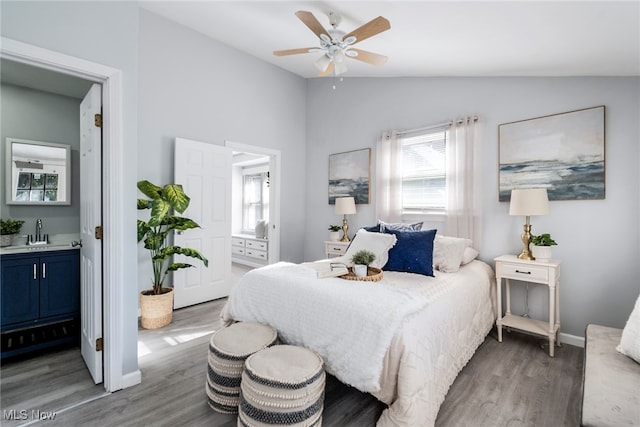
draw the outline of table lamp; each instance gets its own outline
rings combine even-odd
[[[525,216],[524,232],[521,236],[522,241],[524,246],[522,252],[518,255],[518,259],[531,260],[535,259],[531,253],[529,246],[531,237],[531,231],[530,216],[537,215],[546,215],[549,211],[548,197],[546,188],[528,188],[524,189],[513,189],[511,192],[511,197],[509,215],[520,215]]]
[[[354,197],[341,197],[335,199],[335,213],[339,215],[343,215],[343,226],[342,224],[343,236],[340,241],[344,242],[348,242],[351,240],[348,236],[348,224],[346,215],[352,214],[356,214],[356,209]]]

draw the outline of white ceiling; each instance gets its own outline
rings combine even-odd
[[[179,1],[141,2],[141,7],[189,27],[242,51],[306,78],[314,77],[318,73],[312,64],[320,53],[310,53],[284,57],[274,57],[273,50],[318,46],[318,38],[293,14],[299,10],[311,11],[325,28],[329,28],[328,12],[338,13],[344,18],[338,28],[348,32],[380,15],[387,17],[392,29],[356,44],[358,48],[389,56],[388,63],[377,67],[348,58],[349,70],[345,76],[373,77],[426,76],[640,76],[640,1],[499,1],[353,1]]]
[[[247,53],[306,78],[315,77],[317,72],[313,65],[318,52],[278,58],[271,53],[275,50],[316,46],[318,38],[293,14],[299,10],[310,10],[325,28],[329,28],[328,12],[340,13],[343,18],[339,28],[348,32],[380,15],[391,21],[391,29],[357,44],[358,48],[389,56],[388,63],[377,67],[348,58],[349,70],[345,75],[355,77],[420,76],[640,76],[640,0],[624,1],[540,1],[534,2],[512,1],[364,1],[358,0],[334,2],[316,1],[208,1],[141,1],[141,7],[171,19]],[[1,82],[82,98],[91,83],[72,77],[4,60],[0,63],[0,78]]]

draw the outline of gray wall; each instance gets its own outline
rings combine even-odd
[[[504,253],[519,253],[521,246],[520,235],[524,218],[508,216],[508,203],[498,203],[498,124],[600,105],[606,105],[606,200],[551,202],[549,216],[532,218],[533,233],[551,232],[559,243],[554,249],[554,256],[562,260],[561,293],[562,332],[581,337],[588,322],[623,328],[640,290],[640,266],[637,249],[640,245],[639,160],[640,77],[630,78],[397,78],[379,79],[347,78],[333,91],[329,80],[315,79],[308,81],[307,107],[307,212],[314,213],[307,216],[305,258],[309,260],[323,257],[323,242],[327,237],[327,224],[340,222],[327,202],[328,154],[367,147],[375,148],[376,140],[381,131],[388,129],[409,129],[443,122],[465,114],[478,114],[484,122],[483,141],[483,186],[484,240],[480,248],[481,258],[493,265],[493,258]],[[547,316],[546,287],[536,286],[530,291],[531,316]],[[352,228],[376,223],[374,205],[358,205],[358,213],[348,218]],[[517,288],[512,297],[514,312],[522,313],[524,295]],[[374,159],[371,176],[376,176]]]
[[[0,113],[0,137],[2,148],[0,152],[0,165],[2,165],[2,173],[0,177],[0,210],[3,219],[9,218],[25,220],[21,234],[35,233],[35,220],[40,217],[43,221],[43,232],[49,234],[80,233],[79,150],[80,141],[79,108],[80,100],[73,98],[15,86],[2,84],[1,89]],[[5,169],[8,165],[5,159],[7,137],[57,143],[70,145],[72,161],[71,170],[71,206],[22,206],[6,204],[6,173]]]
[[[123,137],[125,145],[130,151],[122,161],[123,181],[134,183],[137,176],[137,90],[138,16],[138,2],[35,2],[1,1],[0,6],[0,29],[2,36],[56,51],[112,67],[122,71],[123,85]],[[124,375],[138,370],[137,353],[137,284],[133,283],[137,277],[136,248],[136,189],[133,185],[122,193],[122,215],[124,224],[129,224],[117,238],[124,242],[125,251],[122,255],[123,275],[131,279],[131,286],[126,287],[121,303],[123,318],[122,332],[124,343],[122,369]]]
[[[302,262],[304,234],[305,129],[306,85],[304,79],[247,55],[155,14],[140,10],[140,46],[138,167],[137,178],[164,185],[173,181],[173,154],[175,137],[181,137],[221,145],[225,140],[280,150],[282,163],[281,214],[281,260]],[[139,289],[147,289],[151,272],[147,251],[139,249]]]

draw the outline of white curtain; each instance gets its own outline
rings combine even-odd
[[[480,248],[482,239],[482,212],[481,203],[482,199],[481,150],[480,138],[482,134],[480,120],[476,117],[467,117],[452,122],[448,132],[449,136],[446,143],[447,157],[446,183],[448,196],[445,221],[442,234],[472,239],[476,248]],[[389,222],[402,222],[401,153],[401,145],[396,131],[383,132],[377,142],[376,167],[376,217]]]
[[[443,234],[472,239],[476,248],[480,248],[482,239],[482,211],[481,206],[482,196],[481,153],[480,149],[481,125],[477,117],[465,117],[465,118],[454,121],[449,131],[449,138],[446,145],[447,155],[446,185],[448,198],[447,203],[445,225]]]
[[[395,131],[390,131],[382,133],[378,140],[376,150],[376,217],[387,222],[402,222],[402,204],[401,193],[402,175],[400,170],[402,157],[401,146]]]

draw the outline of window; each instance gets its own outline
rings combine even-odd
[[[399,136],[401,155],[400,175],[401,179],[401,204],[402,214],[417,214],[444,210],[446,206],[446,151],[447,130],[437,129],[418,134],[413,133],[409,136]]]
[[[243,230],[246,232],[253,232],[258,221],[262,220],[269,221],[269,172],[251,173],[243,172]]]

